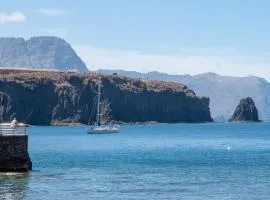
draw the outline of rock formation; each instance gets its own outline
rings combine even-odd
[[[0,38],[0,68],[29,68],[62,70],[66,70],[87,71],[86,67],[82,60],[80,59],[72,48],[67,42],[62,39],[55,37],[34,37],[27,40],[22,39],[24,38]]]
[[[246,98],[241,100],[234,113],[230,120],[231,121],[247,121],[258,122],[259,120],[258,115],[258,111],[252,98],[248,97]]]
[[[114,70],[100,70],[99,72],[106,74],[118,73],[120,75],[127,76],[135,78],[152,79],[156,80],[169,81],[181,83],[186,85],[190,88],[192,88],[198,96],[208,96],[211,100],[210,104],[211,114],[215,121],[224,122],[228,120],[231,116],[239,102],[241,97],[251,97],[254,101],[259,111],[260,120],[270,121],[270,82],[262,78],[253,76],[243,77],[222,76],[214,73],[206,73],[192,76],[188,75],[171,75],[169,74],[156,72],[142,73],[130,71]]]
[[[59,122],[64,123],[88,123],[93,107],[97,89],[97,81],[100,75],[93,73],[83,73],[37,71],[15,70],[0,70],[0,117],[1,121],[9,121],[12,117],[16,117],[19,121],[26,121],[30,124],[46,125]],[[158,81],[147,81],[110,75],[104,75],[102,78],[102,99],[108,99],[112,110],[112,116],[114,120],[126,122],[142,122],[151,121],[172,123],[181,122],[212,122],[209,107],[209,98],[203,97],[197,97],[193,91],[181,84]]]

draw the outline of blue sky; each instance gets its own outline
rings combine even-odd
[[[50,35],[62,37],[70,43],[87,64],[89,68],[94,70],[100,68],[134,70],[145,72],[155,70],[177,74],[196,74],[211,71],[225,75],[243,76],[250,75],[258,75],[270,80],[270,1],[264,0],[142,0],[100,0],[96,1],[86,0],[75,1],[71,0],[43,0],[35,1],[8,0],[0,2],[0,37],[12,36],[29,38],[40,35]]]

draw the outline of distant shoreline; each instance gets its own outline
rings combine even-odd
[[[210,123],[225,123],[223,122],[178,122],[172,123],[160,122],[154,121],[138,122],[124,122],[118,121],[120,122],[115,122],[115,124],[122,125],[147,125],[164,124],[196,124],[203,123],[201,124]],[[86,126],[91,126],[92,124],[91,125],[75,122],[54,122],[47,126],[81,126],[85,125]],[[114,124],[113,122],[112,124]]]
[[[174,123],[158,122],[154,121],[138,122],[116,122],[116,124],[123,125],[147,125],[164,124],[201,124],[199,123],[204,124],[210,123],[221,124],[248,124],[259,123],[268,122],[269,124],[269,121],[260,121],[262,120],[254,122],[252,121],[237,121],[215,122],[195,122],[197,123],[191,122],[192,123],[184,122],[178,122]],[[76,122],[54,122],[47,126],[91,126],[86,124]],[[39,126],[38,124],[37,126]]]

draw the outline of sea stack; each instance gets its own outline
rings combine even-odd
[[[233,121],[252,122],[258,122],[260,121],[258,117],[258,111],[252,98],[248,97],[247,98],[241,99],[239,104],[236,108],[233,115],[229,121]]]

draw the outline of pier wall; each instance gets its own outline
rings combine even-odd
[[[15,135],[10,135],[6,136],[4,135],[0,135],[0,172],[27,172],[27,171],[32,169],[32,165],[28,152],[28,136],[26,135],[17,136]]]

